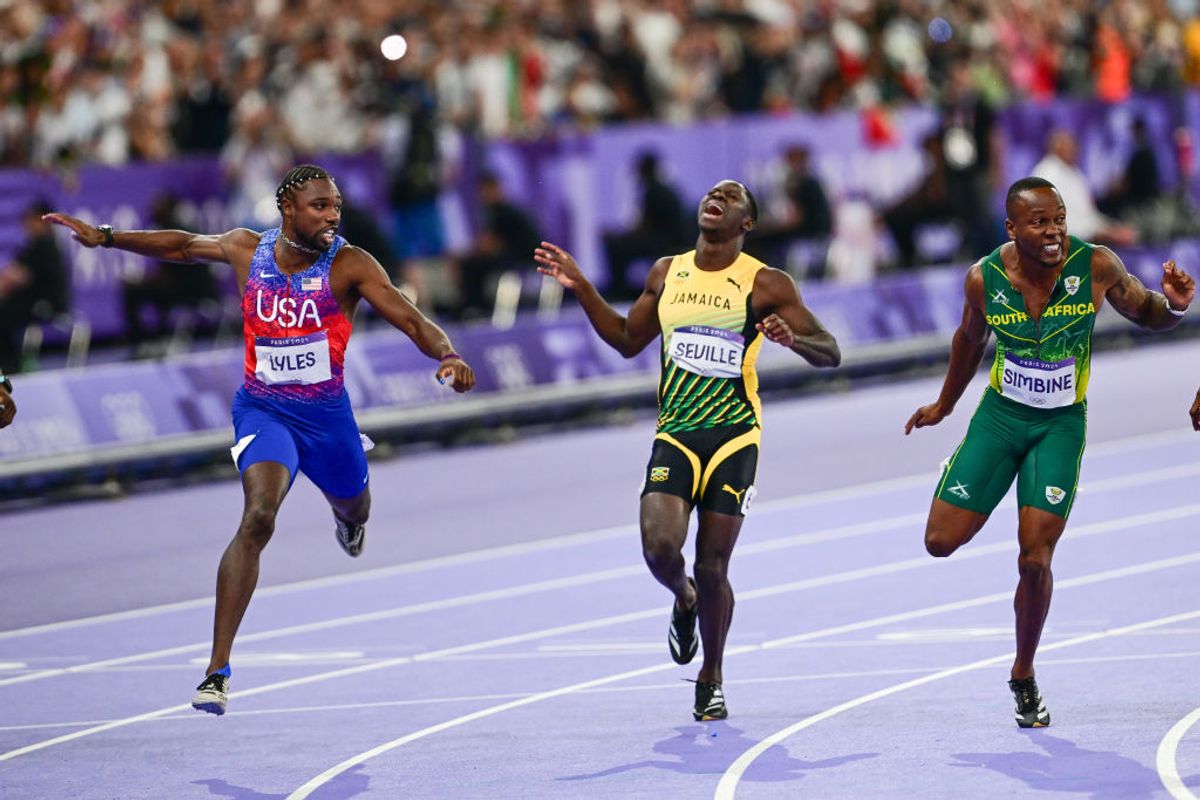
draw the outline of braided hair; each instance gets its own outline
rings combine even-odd
[[[275,195],[277,208],[282,212],[282,203],[285,198],[294,202],[294,189],[314,179],[323,179],[333,182],[332,176],[324,169],[318,166],[310,164],[302,164],[293,168],[284,176],[277,189]]]

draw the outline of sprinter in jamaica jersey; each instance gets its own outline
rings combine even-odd
[[[762,420],[754,365],[765,340],[787,347],[816,366],[837,366],[841,359],[837,343],[804,305],[790,276],[742,253],[743,239],[758,219],[755,197],[740,183],[726,179],[709,190],[698,207],[699,237],[694,251],[657,260],[648,276],[643,290],[625,317],[608,305],[565,250],[547,242],[534,252],[541,271],[575,293],[600,338],[625,356],[633,357],[661,335],[658,430],[645,475],[640,514],[643,554],[654,577],[675,595],[667,638],[673,660],[685,665],[697,652],[697,617],[705,656],[697,678],[694,712],[695,720],[726,718],[727,714],[722,687],[722,658],[734,600],[727,576],[729,558],[753,495]],[[691,511],[699,507],[694,579],[687,577],[682,551]]]
[[[905,431],[936,424],[951,413],[980,365],[989,333],[996,335],[996,349],[987,385],[964,438],[943,467],[927,522],[925,545],[931,556],[947,557],[978,532],[1013,481],[1017,482],[1019,561],[1019,581],[1015,599],[1017,648],[1008,683],[1016,701],[1016,721],[1022,727],[1043,727],[1051,721],[1034,679],[1034,656],[1052,595],[1051,559],[1073,503],[1086,434],[1086,391],[1090,374],[1091,335],[1096,313],[1106,298],[1126,319],[1151,330],[1173,329],[1193,299],[1195,281],[1171,261],[1163,265],[1162,293],[1151,291],[1129,273],[1114,252],[1067,235],[1067,211],[1057,190],[1047,180],[1030,177],[1012,184],[1006,198],[1006,229],[1011,240],[968,269],[962,321],[954,336],[948,370],[938,401],[918,409],[907,422]]]

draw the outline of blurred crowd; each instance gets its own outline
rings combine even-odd
[[[370,250],[427,310],[463,319],[489,315],[502,276],[529,270],[529,253],[539,238],[535,213],[518,205],[484,164],[468,238],[451,243],[438,197],[457,177],[469,139],[523,138],[644,120],[684,123],[736,114],[854,109],[885,131],[888,106],[920,103],[937,109],[940,121],[922,150],[924,177],[909,193],[882,209],[827,195],[806,145],[783,151],[774,185],[762,188],[764,216],[747,250],[803,279],[868,277],[880,268],[903,268],[990,251],[999,230],[992,206],[1003,181],[995,112],[1006,104],[1071,96],[1119,103],[1135,93],[1172,92],[1200,82],[1199,0],[645,0],[0,0],[0,165],[69,171],[77,165],[168,161],[196,153],[221,154],[232,222],[261,230],[275,223],[274,190],[280,175],[301,157],[374,150],[387,170],[388,218],[371,218],[350,195],[344,221],[346,237]],[[1051,178],[1071,197],[1072,233],[1115,246],[1197,233],[1198,215],[1182,195],[1164,206],[1159,169],[1142,120],[1133,120],[1136,149],[1114,185],[1094,194],[1079,168],[1077,143],[1071,131],[1054,131],[1034,172]],[[648,260],[694,241],[693,198],[680,197],[659,170],[658,153],[646,152],[635,166],[639,209],[630,229],[603,231],[606,287],[615,299],[635,295]],[[123,294],[132,342],[155,334],[140,321],[166,318],[181,297],[210,296],[213,288],[177,287],[162,264],[148,279],[135,275]],[[397,32],[405,38],[401,58],[385,58],[381,40]],[[1192,153],[1187,131],[1177,131],[1179,153]],[[955,234],[939,253],[938,232],[944,227]],[[1190,155],[1176,166],[1187,178],[1193,167]],[[881,239],[890,252],[870,252]],[[0,301],[13,293],[0,284]]]
[[[1029,0],[700,0],[307,0],[3,0],[0,5],[1,164],[48,167],[82,161],[118,164],[228,148],[239,153],[263,139],[298,152],[354,152],[395,139],[396,117],[423,106],[454,129],[488,136],[536,136],[556,128],[645,119],[687,121],[749,111],[816,110],[935,99],[953,62],[966,59],[974,83],[992,105],[1065,94],[1119,101],[1135,90],[1167,90],[1200,80],[1200,21],[1194,17],[1197,0],[1063,0],[1047,4]],[[380,54],[380,40],[389,33],[402,33],[408,45],[404,57],[390,62]]]

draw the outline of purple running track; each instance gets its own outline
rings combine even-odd
[[[1200,731],[1168,732],[1200,703],[1190,689],[1200,654],[1197,437],[1185,416],[1199,377],[1200,345],[1184,343],[1096,356],[1082,488],[1055,563],[1056,592],[1037,667],[1054,725],[1038,732],[1017,730],[1005,681],[1011,656],[1016,547],[1011,493],[976,540],[947,560],[926,556],[921,537],[938,464],[960,439],[983,383],[978,379],[942,426],[903,437],[902,425],[917,406],[934,399],[941,381],[928,379],[795,400],[768,399],[758,496],[731,565],[738,606],[725,660],[728,722],[693,723],[689,682],[699,665],[673,666],[665,648],[668,597],[642,565],[636,530],[636,495],[654,424],[646,415],[626,427],[553,434],[492,447],[425,452],[371,465],[375,506],[363,558],[351,561],[334,544],[329,508],[303,478],[286,503],[234,652],[230,712],[220,720],[186,706],[207,660],[214,567],[241,511],[237,481],[8,514],[0,582],[0,796],[7,798],[274,798],[1005,797],[1055,791],[1099,798],[1166,797],[1200,787]]]

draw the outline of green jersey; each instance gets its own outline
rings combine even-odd
[[[1093,246],[1075,237],[1068,237],[1068,255],[1042,314],[1036,321],[1028,313],[1024,300],[1006,275],[998,247],[981,264],[986,295],[986,322],[996,336],[996,351],[988,382],[996,392],[1017,402],[1036,408],[1056,408],[1084,402],[1090,374],[1091,339],[1096,312],[1092,297],[1091,261]]]

